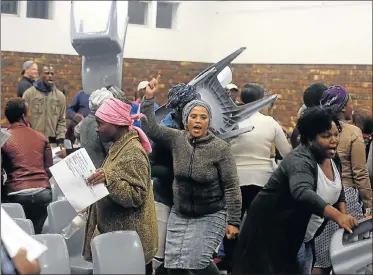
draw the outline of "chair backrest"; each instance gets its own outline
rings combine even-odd
[[[67,200],[61,200],[50,203],[47,209],[48,213],[48,218],[49,232],[56,234],[61,234],[62,229],[64,229],[77,215],[77,213]],[[84,228],[82,228],[77,232],[69,239],[65,240],[69,251],[70,256],[81,255],[83,247],[84,237]]]
[[[19,227],[29,235],[35,235],[34,226],[31,220],[27,219],[15,218],[13,219]]]
[[[1,203],[1,206],[7,213],[11,218],[17,218],[26,219],[26,216],[23,208],[21,204],[17,203]]]
[[[93,266],[93,274],[145,274],[145,263],[142,245],[138,234],[134,231],[117,231],[99,235],[93,239],[91,243]]]
[[[340,229],[335,232],[332,237],[330,247],[330,256],[334,274],[373,274],[371,273],[366,273],[366,269],[371,269],[373,253],[373,246],[372,239],[369,235],[373,228],[373,221],[370,217],[359,221],[359,226],[354,229],[353,233],[347,233],[344,229]]]
[[[62,191],[59,187],[54,178],[55,177],[51,177],[49,181],[50,185],[51,185],[52,195],[52,201],[56,201],[58,200],[65,199],[65,197]]]
[[[34,235],[33,238],[47,246],[48,250],[41,255],[38,259],[40,266],[41,270],[41,274],[71,274],[71,270],[70,265],[68,249],[64,239],[62,235],[56,234],[41,234],[39,235]]]

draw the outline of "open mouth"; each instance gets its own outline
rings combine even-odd
[[[202,129],[201,126],[197,125],[192,128],[195,130],[201,130]]]
[[[332,148],[328,148],[328,150],[327,150],[329,154],[334,154],[332,155],[336,154],[337,150],[337,148],[333,147]]]

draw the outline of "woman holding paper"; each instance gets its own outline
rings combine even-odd
[[[97,132],[102,142],[114,142],[102,166],[87,180],[90,185],[104,183],[110,194],[90,207],[86,230],[83,256],[88,261],[92,261],[90,245],[92,239],[99,234],[122,230],[133,230],[137,232],[141,240],[144,252],[147,274],[152,274],[152,259],[157,251],[157,225],[153,192],[152,190],[150,168],[147,152],[152,150],[148,139],[141,129],[133,126],[133,119],[140,119],[143,115],[139,114],[135,116],[130,116],[131,106],[118,99],[110,99],[100,106],[96,112],[98,127]]]

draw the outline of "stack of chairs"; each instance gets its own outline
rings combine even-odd
[[[70,239],[65,239],[61,234],[62,229],[66,227],[77,214],[77,213],[66,199],[60,199],[52,202],[48,207],[48,232],[43,232],[43,234],[35,235],[34,228],[32,222],[26,218],[24,211],[21,205],[16,203],[2,203],[1,206],[27,234],[31,235],[33,238],[47,246],[48,250],[38,258],[41,269],[41,274],[137,274],[145,274],[145,261],[141,242],[138,234],[134,231],[119,231],[102,234],[94,238],[91,243],[92,255],[92,263],[85,261],[82,256],[84,236],[84,227],[75,233]]]

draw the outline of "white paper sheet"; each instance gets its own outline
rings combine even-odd
[[[20,248],[23,248],[27,250],[27,258],[30,262],[36,259],[43,253],[47,250],[46,246],[37,241],[25,232],[15,222],[6,212],[2,207],[1,210],[1,238],[6,247],[11,258],[16,255]]]
[[[0,131],[0,147],[2,147],[5,142],[9,139],[10,135],[8,132],[2,129]]]
[[[218,81],[219,81],[223,88],[225,88],[228,84],[232,82],[232,72],[231,70],[228,66],[224,68],[217,76]]]
[[[103,183],[92,186],[87,186],[86,179],[94,173],[96,169],[86,150],[82,148],[69,155],[67,157],[51,167],[50,170],[56,182],[73,208],[78,212],[84,209],[109,194],[108,190]]]

